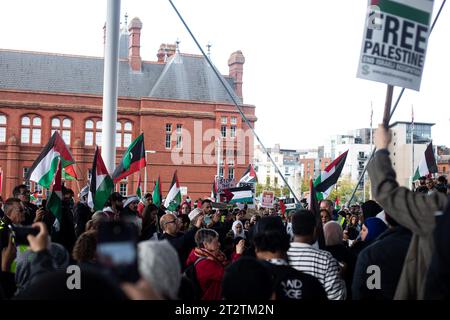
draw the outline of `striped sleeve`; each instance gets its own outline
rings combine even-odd
[[[346,288],[344,280],[340,277],[340,268],[337,261],[334,257],[330,257],[327,264],[327,269],[323,285],[327,294],[329,300],[346,300]]]

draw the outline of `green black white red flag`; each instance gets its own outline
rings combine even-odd
[[[55,131],[51,138],[31,167],[25,179],[30,181],[34,181],[45,188],[49,189],[56,173],[59,161],[61,161],[61,165],[66,173],[76,178],[76,174],[73,165],[75,162],[69,150],[61,137],[57,131]]]
[[[343,169],[346,159],[348,152],[348,150],[343,153],[337,158],[329,165],[325,169],[316,179],[314,182],[314,186],[317,193],[317,199],[320,200],[327,198],[333,187],[336,183]]]
[[[434,156],[432,143],[430,142],[420,160],[419,165],[416,170],[413,178],[413,182],[424,176],[428,176],[433,173],[437,173],[438,171],[435,156]]]
[[[98,147],[96,147],[92,168],[91,172],[92,172],[89,191],[88,196],[88,206],[96,211],[102,210],[105,204],[113,190],[114,186],[111,178],[102,159],[100,151]]]

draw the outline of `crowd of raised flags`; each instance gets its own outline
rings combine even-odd
[[[55,131],[51,138],[29,170],[26,180],[33,181],[43,187],[51,190],[47,207],[56,217],[60,216],[60,205],[62,180],[74,180],[78,178],[74,167],[75,161],[70,151],[57,131]],[[88,205],[93,211],[102,210],[109,196],[114,190],[114,184],[145,167],[145,149],[143,133],[133,141],[124,154],[119,164],[111,176],[108,171],[102,159],[99,146],[95,150],[89,186]],[[257,181],[257,176],[254,167],[250,164],[235,187],[220,189],[217,176],[214,180],[210,197],[216,202],[224,202],[230,204],[255,204],[255,185]],[[310,198],[308,202],[312,211],[316,211],[313,204],[327,198],[341,175],[348,153],[348,149],[331,162],[314,181],[310,180]],[[162,197],[160,176],[155,183],[152,196],[154,204],[158,207],[162,205],[169,211],[175,211],[182,201],[181,189],[177,173],[175,170],[169,190],[165,198]],[[431,142],[427,147],[415,172],[414,181],[420,177],[427,176],[437,172],[437,168]],[[136,194],[142,200],[141,180],[140,174]],[[39,195],[36,191],[32,196],[32,200],[37,200]],[[336,206],[339,207],[339,199],[336,199]]]

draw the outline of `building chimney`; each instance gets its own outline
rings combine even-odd
[[[177,49],[177,45],[175,44],[163,44],[165,43],[161,44],[157,54],[158,62],[163,63],[165,62],[167,58],[175,54]]]
[[[129,25],[128,30],[130,34],[129,43],[129,61],[132,71],[141,71],[141,67],[142,61],[140,54],[140,36],[142,27],[142,23],[139,18],[135,17],[131,21]]]
[[[234,80],[234,88],[235,92],[241,99],[243,101],[242,87],[243,69],[243,64],[245,63],[245,59],[241,51],[239,50],[230,55],[230,57],[228,61],[229,71],[229,76],[233,78]]]

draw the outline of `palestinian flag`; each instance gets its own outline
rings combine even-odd
[[[67,168],[68,172],[76,177],[76,173],[73,169],[74,160],[70,152],[58,132],[56,130],[39,156],[34,162],[27,175],[26,180],[33,181],[37,183],[45,188],[49,189],[57,170],[58,162],[61,161],[62,168]]]
[[[320,208],[317,196],[318,192],[315,188],[312,178],[310,181],[310,194],[308,204],[308,209],[313,213],[316,218],[316,233],[317,239],[319,246],[320,249],[325,249],[325,241],[323,233],[323,228],[321,220],[320,212]]]
[[[61,219],[62,197],[62,161],[59,161],[59,158],[57,158],[58,161],[57,166],[57,170],[54,177],[53,188],[51,193],[48,199],[46,207],[56,218],[60,223]]]
[[[252,164],[250,164],[239,181],[238,183],[257,183],[257,176]]]
[[[432,173],[437,173],[438,171],[435,158],[433,151],[433,147],[431,142],[430,142],[420,160],[419,165],[416,170],[414,175],[413,180],[414,181],[418,180],[421,177],[430,175]]]
[[[88,206],[96,211],[98,210],[102,210],[105,204],[113,190],[114,186],[111,178],[102,159],[100,151],[98,147],[96,147],[92,168],[92,174],[91,178],[89,191],[88,196]]]
[[[138,183],[137,190],[136,188],[136,193],[137,197],[141,200],[142,198],[141,183],[141,176],[139,173]]]
[[[329,165],[325,169],[320,176],[318,176],[314,182],[314,186],[317,193],[318,201],[326,198],[332,190],[332,187],[336,184],[344,166],[348,152],[348,150],[342,154],[337,158]]]
[[[247,186],[243,187],[230,188],[225,191],[227,191],[226,193],[230,195],[232,194],[232,198],[227,202],[232,203],[253,203],[253,193],[251,187]]]
[[[180,205],[182,197],[181,196],[181,192],[179,182],[177,176],[177,171],[175,171],[170,188],[164,203],[164,207],[168,209],[167,210],[171,211],[175,211],[178,205]]]
[[[69,165],[65,168],[63,168],[62,174],[62,178],[65,180],[71,180],[73,181],[78,179],[77,175],[75,171],[74,165]]]
[[[30,195],[30,202],[34,204],[36,204],[37,200],[38,202],[38,197],[39,193],[40,192],[36,191]]]
[[[145,155],[144,138],[143,133],[133,141],[124,154],[121,161],[114,171],[112,176],[114,183],[116,183],[127,176],[133,173],[138,171],[146,166]]]
[[[152,196],[153,202],[157,207],[160,207],[162,202],[162,197],[161,188],[160,177],[158,177],[157,181],[156,181]]]

